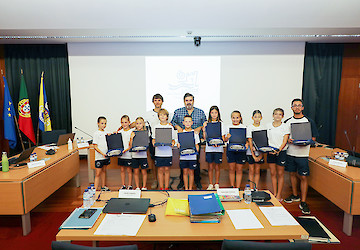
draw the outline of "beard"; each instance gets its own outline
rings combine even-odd
[[[186,110],[187,109],[189,110],[193,108],[193,105],[191,104],[187,104],[186,106]]]

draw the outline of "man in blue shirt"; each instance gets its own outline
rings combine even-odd
[[[194,107],[194,96],[187,92],[184,96],[184,105],[186,106],[175,110],[173,118],[171,123],[178,132],[182,132],[184,128],[183,121],[185,116],[189,114],[192,118],[193,122],[192,128],[196,131],[195,132],[199,133],[200,139],[203,138],[202,133],[202,128],[203,124],[206,120],[206,116],[203,110],[198,108]],[[200,165],[199,161],[200,157],[200,150],[197,159],[197,166],[194,172],[194,178],[197,189],[201,190],[202,186],[200,182]],[[180,182],[177,188],[181,190],[184,186],[183,179],[183,173],[181,169]]]

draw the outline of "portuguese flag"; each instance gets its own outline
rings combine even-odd
[[[19,117],[18,121],[19,125],[19,129],[35,144],[36,144],[35,139],[35,135],[34,133],[32,119],[31,120],[30,105],[27,90],[24,77],[22,73],[21,75],[21,79],[20,88],[19,98],[18,109]]]

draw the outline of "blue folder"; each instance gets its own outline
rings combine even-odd
[[[192,132],[184,132],[178,133],[178,140],[180,144],[180,155],[184,156],[187,155],[192,155],[197,154],[196,149],[195,142],[194,131],[190,131]]]
[[[121,155],[123,150],[124,150],[123,142],[121,133],[115,133],[117,134],[106,135],[106,139],[108,148],[107,156],[119,156]]]
[[[241,151],[246,151],[246,145],[245,147],[246,141],[246,128],[230,128],[230,132],[231,136],[229,140],[228,149],[230,151],[240,152]]]
[[[202,215],[214,213],[220,213],[222,210],[213,192],[208,194],[200,195],[188,195],[188,198],[190,210],[190,214],[193,215]]]
[[[79,218],[79,216],[87,209],[83,208],[76,208],[71,214],[62,224],[59,229],[88,229],[92,227],[102,212],[102,208],[96,208],[97,211],[89,218],[88,219],[84,218]]]
[[[218,145],[224,145],[224,143],[222,139],[221,127],[221,123],[220,122],[216,122],[212,123],[208,123],[206,127],[206,134],[208,146],[209,145],[213,146]]]

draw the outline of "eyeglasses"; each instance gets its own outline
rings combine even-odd
[[[292,105],[292,107],[296,108],[300,108],[304,106],[301,104],[297,105]]]

